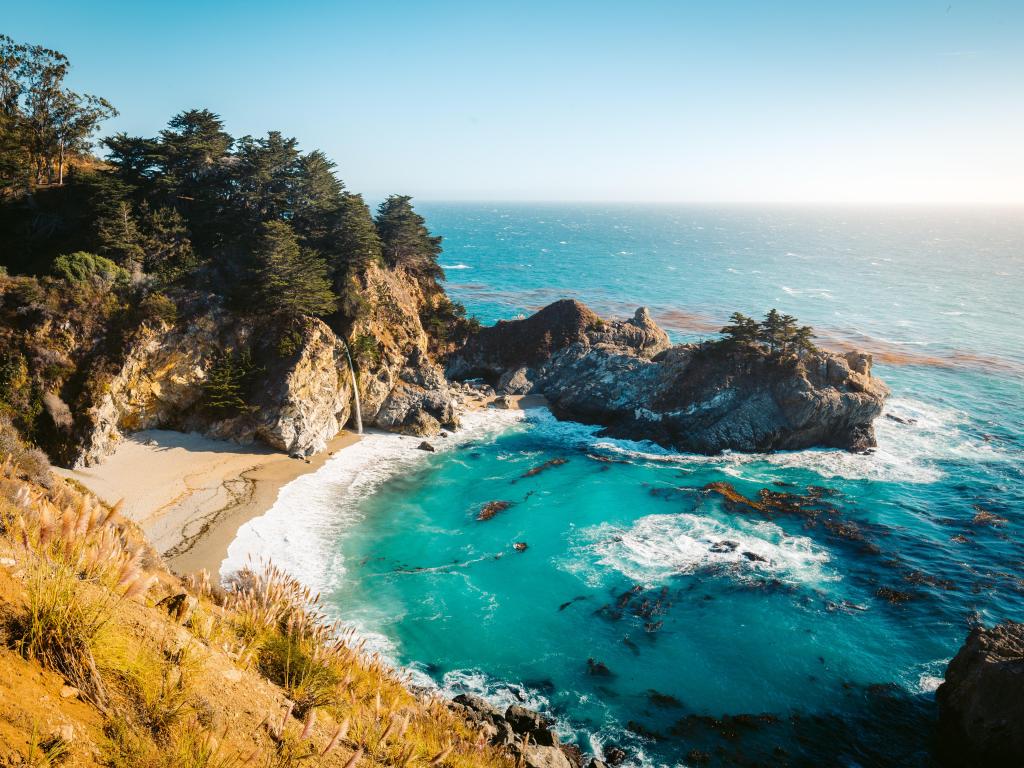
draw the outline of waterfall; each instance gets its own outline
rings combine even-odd
[[[363,434],[363,426],[362,422],[360,398],[354,366],[348,345],[343,337],[342,342],[344,346],[350,370],[354,396],[356,428],[359,435]]]

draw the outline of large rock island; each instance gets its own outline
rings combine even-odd
[[[871,355],[857,352],[836,354],[807,347],[798,352],[724,341],[673,345],[643,307],[629,320],[608,322],[576,300],[561,300],[525,319],[503,322],[479,331],[448,361],[447,374],[454,379],[484,378],[505,394],[543,393],[557,417],[603,426],[607,436],[651,441],[679,450],[711,454],[727,450],[757,452],[820,446],[862,451],[875,445],[873,422],[880,414],[889,388],[871,374]]]

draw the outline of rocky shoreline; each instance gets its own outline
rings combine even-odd
[[[479,729],[489,744],[507,750],[511,756],[528,768],[605,768],[609,765],[618,765],[626,759],[626,753],[615,746],[606,750],[607,763],[599,758],[584,754],[577,745],[561,743],[557,734],[552,728],[554,724],[542,714],[518,705],[510,705],[503,712],[482,698],[471,694],[459,694],[450,701],[449,707]]]
[[[987,766],[991,768],[1016,768],[1024,763],[1024,623],[1005,621],[991,628],[975,627],[946,670],[945,680],[936,692],[942,745],[953,766]]]
[[[673,345],[643,307],[629,320],[607,322],[578,302],[565,299],[548,306],[527,319],[505,322],[480,330],[448,361],[447,374],[451,379],[483,378],[503,394],[543,394],[557,417],[602,426],[608,436],[653,442],[678,450],[713,455],[728,450],[760,452],[825,446],[860,452],[875,447],[874,420],[879,417],[890,390],[871,373],[871,355],[860,352],[837,354],[815,350],[801,355],[771,353],[752,346],[738,347],[718,342]]]

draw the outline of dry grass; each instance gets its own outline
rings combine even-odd
[[[226,593],[218,595],[205,573],[192,581],[192,590],[209,602],[216,598],[222,607],[219,620],[198,611],[191,623],[205,639],[216,637],[239,662],[251,664],[284,689],[292,703],[278,725],[268,714],[268,727],[279,746],[279,758],[288,758],[283,762],[269,762],[268,766],[293,765],[316,756],[316,749],[300,746],[318,713],[324,713],[339,725],[327,749],[341,743],[358,752],[359,758],[376,764],[412,768],[416,766],[447,766],[454,768],[488,765],[512,765],[505,755],[485,744],[479,733],[451,712],[443,700],[411,694],[407,681],[376,654],[368,653],[352,629],[346,629],[337,621],[329,621],[320,607],[320,598],[279,568],[268,563],[240,570],[226,585]],[[297,743],[286,734],[290,722],[303,721]]]
[[[49,734],[44,738],[26,734],[22,756],[28,765],[103,765],[112,768],[296,768],[303,766],[430,768],[512,767],[509,757],[486,745],[479,732],[451,712],[443,700],[412,694],[405,679],[366,649],[353,633],[325,616],[317,596],[271,564],[244,570],[222,588],[203,574],[185,586],[191,594],[188,611],[167,612],[157,599],[182,592],[117,513],[63,480],[45,487],[30,481],[10,458],[0,462],[0,555],[12,554],[21,600],[0,606],[11,617],[4,642],[27,659],[59,673],[99,715],[102,725],[92,761],[66,763],[69,746]],[[217,674],[240,676],[239,694],[231,700]],[[257,706],[252,713],[229,709]]]

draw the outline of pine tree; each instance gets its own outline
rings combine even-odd
[[[720,332],[726,335],[729,342],[738,345],[751,345],[757,343],[759,334],[759,325],[757,321],[739,312],[734,312],[730,317],[730,324],[722,328]]]
[[[431,235],[422,216],[416,213],[411,204],[411,197],[404,195],[392,195],[379,206],[376,221],[377,230],[380,238],[384,260],[390,266],[401,266],[422,279],[443,279],[445,273],[437,263],[437,257],[441,252],[441,237]]]
[[[144,268],[146,272],[155,276],[164,284],[177,281],[197,266],[198,262],[192,246],[190,235],[184,219],[178,211],[170,207],[151,208],[144,202],[140,209],[140,231],[142,248],[145,254]]]
[[[783,317],[774,307],[766,313],[764,320],[760,324],[760,329],[757,340],[767,346],[770,352],[774,353],[779,349],[782,336],[783,326]]]
[[[141,274],[145,257],[139,226],[130,202],[122,200],[117,203],[111,212],[101,218],[97,223],[97,236],[100,243],[100,250],[136,276]]]
[[[815,336],[813,329],[809,326],[799,326],[795,330],[792,337],[792,345],[797,354],[812,353],[818,351],[812,340]]]
[[[248,406],[246,398],[252,378],[256,370],[248,350],[244,350],[236,355],[225,353],[214,362],[203,384],[203,405],[206,410],[217,417],[224,418],[235,416],[245,411]]]
[[[364,269],[371,264],[382,262],[382,245],[372,215],[361,194],[346,193],[342,196],[340,226],[337,235],[336,249],[339,255],[339,260],[342,265],[356,269]]]
[[[313,250],[301,248],[291,227],[283,221],[272,221],[264,225],[260,244],[256,253],[257,265],[255,277],[256,297],[261,306],[259,311],[287,317],[328,315],[336,309],[337,299],[332,290],[326,264]]]

